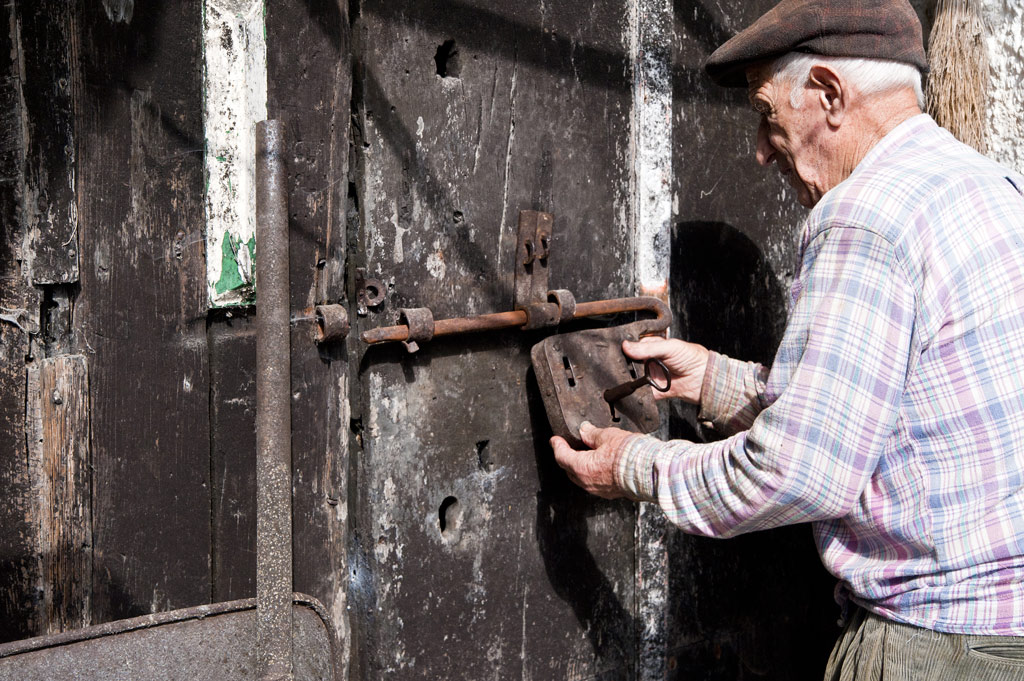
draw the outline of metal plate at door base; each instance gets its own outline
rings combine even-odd
[[[621,348],[622,340],[638,340],[639,334],[635,324],[623,326],[588,330],[552,336],[534,346],[531,353],[534,370],[553,433],[563,437],[576,448],[583,446],[578,429],[585,420],[598,427],[614,427],[633,432],[648,433],[658,428],[660,420],[652,389],[648,385],[612,405],[605,401],[603,394],[605,390],[637,378],[644,368],[625,356]]]
[[[161,613],[0,645],[0,681],[195,681],[199,679],[217,679],[221,681],[251,680],[257,678],[255,599],[246,599]],[[293,681],[336,681],[336,632],[323,606],[313,598],[295,593],[292,612]]]

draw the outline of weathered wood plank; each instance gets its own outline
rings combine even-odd
[[[31,243],[32,279],[35,284],[65,284],[78,281],[77,217],[75,211],[75,150],[72,91],[76,79],[73,73],[77,58],[77,42],[74,37],[78,4],[64,0],[31,0],[16,3],[21,33],[21,50],[24,72],[23,94],[27,127],[24,214]]]
[[[92,581],[91,520],[91,493],[89,469],[89,400],[86,358],[79,354],[39,360],[30,366],[28,372],[28,424],[29,464],[35,508],[33,516],[37,524],[38,556],[42,564],[40,586],[45,633],[56,633],[86,626],[90,623],[90,602]]]
[[[19,216],[23,182],[24,140],[18,53],[20,41],[14,3],[0,4],[0,309],[5,318],[0,321],[0,496],[4,501],[0,505],[0,641],[16,640],[36,634],[41,619],[35,594],[39,573],[31,516],[31,503],[25,431],[26,380],[25,365],[30,352],[29,330],[37,331],[37,301],[22,267],[25,230]]]
[[[230,317],[222,316],[212,323],[209,330],[211,439],[213,504],[212,508],[213,540],[211,561],[212,573],[212,602],[255,597],[256,551],[256,456],[255,423],[256,399],[255,324],[250,316],[235,313]]]
[[[182,3],[86,3],[81,9],[79,29],[82,83],[76,119],[79,230],[83,250],[80,293],[75,309],[74,329],[80,352],[89,356],[94,478],[94,555],[92,621],[97,622],[203,603],[210,599],[210,457],[204,241],[200,34],[202,13],[199,0]]]
[[[529,348],[544,335],[510,332],[431,342],[412,358],[401,348],[375,348],[360,356],[356,416],[363,430],[352,468],[353,560],[354,678],[586,678],[629,679],[635,674],[634,509],[631,504],[602,502],[576,491],[554,462],[546,439],[550,432],[529,371]],[[550,288],[571,288],[582,301],[632,294],[634,281],[629,217],[631,169],[629,136],[632,87],[623,15],[627,4],[566,2],[545,5],[447,1],[363,2],[357,30],[360,234],[354,256],[389,287],[387,306],[358,323],[357,328],[391,323],[398,307],[430,307],[438,318],[510,309],[518,210],[541,209],[555,214]]]
[[[284,120],[292,152],[289,171],[291,294],[293,317],[306,318],[315,304],[342,302],[345,297],[345,275],[351,73],[349,3],[345,0],[284,0],[267,5],[268,117]],[[310,320],[295,323],[291,339],[292,420],[294,588],[319,598],[332,614],[342,649],[347,651],[349,642],[345,594],[349,578],[347,565],[348,375],[344,343],[318,349],[312,341]]]

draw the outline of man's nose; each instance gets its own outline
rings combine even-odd
[[[768,132],[768,126],[766,121],[762,119],[758,127],[756,147],[756,158],[760,165],[767,166],[773,161],[776,150],[769,141]]]

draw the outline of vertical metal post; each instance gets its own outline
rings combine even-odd
[[[256,425],[257,447],[257,668],[260,681],[283,681],[292,679],[292,646],[291,623],[292,586],[291,458],[289,304],[289,266],[285,134],[283,122],[270,120],[256,123],[256,193],[257,221],[256,233],[257,337],[257,404]]]

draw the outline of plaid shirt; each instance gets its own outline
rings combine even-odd
[[[616,463],[617,482],[637,499],[658,502],[672,521],[690,533],[720,537],[811,520],[822,561],[853,600],[883,617],[944,632],[1024,636],[1024,197],[1024,179],[961,145],[924,114],[905,121],[875,146],[847,180],[826,194],[810,214],[804,227],[799,270],[792,289],[790,320],[771,370],[712,354],[701,395],[702,417],[730,437],[715,443],[663,442],[647,436],[632,437]]]

